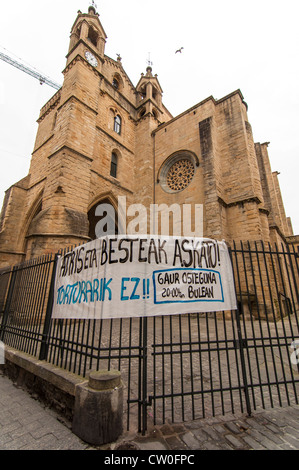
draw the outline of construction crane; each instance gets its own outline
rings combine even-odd
[[[28,74],[39,80],[40,84],[46,84],[52,87],[57,90],[58,90],[62,87],[61,86],[50,79],[48,77],[44,76],[37,71],[34,70],[26,66],[6,55],[0,52],[0,59]]]

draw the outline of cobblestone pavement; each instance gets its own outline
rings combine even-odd
[[[275,409],[259,412],[250,417],[243,415],[229,415],[203,419],[175,425],[168,424],[151,430],[148,436],[137,438],[136,442],[143,449],[151,449],[157,442],[160,449],[185,450],[299,450],[299,406],[291,406],[293,407]]]
[[[158,452],[162,450],[250,450],[299,450],[299,405],[256,412],[250,417],[245,414],[219,416],[215,418],[200,419],[179,424],[166,424],[158,426],[150,425],[145,437],[133,431],[125,432],[117,442],[96,448],[85,443],[72,433],[70,424],[65,422],[53,411],[45,407],[22,389],[17,387],[5,376],[0,373],[0,450],[114,450],[131,449],[150,450]]]
[[[25,391],[15,386],[10,379],[0,373],[0,450],[83,450],[89,447],[77,438],[65,424],[57,419],[58,415],[51,410],[46,408],[38,401],[34,399]]]

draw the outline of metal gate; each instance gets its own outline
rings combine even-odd
[[[202,313],[145,319],[144,328],[148,331],[144,336],[148,340],[144,347],[145,375],[144,379],[147,387],[147,399],[143,403],[143,430],[145,430],[147,419],[151,418],[154,424],[161,424],[167,422],[179,422],[240,411],[250,414],[256,409],[289,405],[293,403],[298,404],[299,380],[299,358],[298,354],[299,338],[298,253],[283,246],[272,248],[261,243],[234,245],[230,251],[234,269],[235,283],[238,301],[238,310],[229,312]]]

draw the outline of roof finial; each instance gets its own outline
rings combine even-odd
[[[146,70],[147,74],[147,76],[152,76],[152,68],[153,62],[151,62],[150,57],[150,51],[148,54],[147,66]]]
[[[151,55],[149,51],[148,56],[148,58],[147,63],[148,67],[152,67],[153,63],[152,61],[151,63],[151,60],[150,55]]]
[[[96,14],[97,6],[98,5],[96,5],[94,0],[92,0],[88,10],[88,13],[91,14],[91,11],[94,15]]]

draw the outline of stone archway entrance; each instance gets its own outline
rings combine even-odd
[[[117,212],[114,206],[109,198],[105,198],[92,206],[88,213],[89,227],[89,237],[93,240],[102,236],[109,235],[118,235],[118,219]]]

